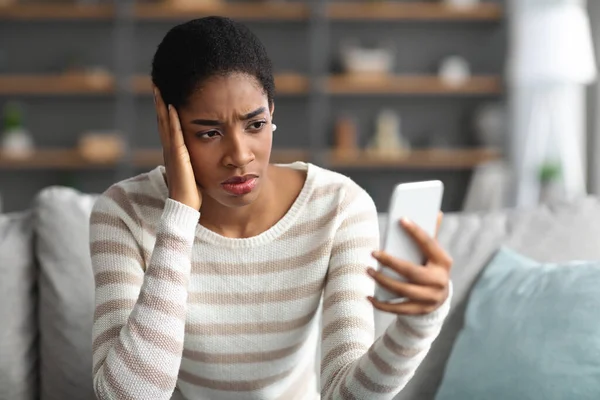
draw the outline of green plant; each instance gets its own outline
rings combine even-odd
[[[21,108],[18,104],[10,102],[4,106],[3,111],[3,127],[5,132],[15,129],[21,128],[23,125],[23,113]]]
[[[539,172],[539,179],[542,184],[546,184],[554,181],[560,178],[562,171],[561,164],[556,161],[551,162],[546,162],[541,165]]]

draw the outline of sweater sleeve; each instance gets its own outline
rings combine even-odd
[[[191,265],[191,254],[199,212],[168,198],[156,230],[156,241],[148,265],[144,265],[142,242],[143,226],[137,219],[135,211],[121,188],[112,188],[95,203],[90,222],[90,248],[96,288],[95,293],[95,310],[93,332],[93,380],[96,397],[100,400],[136,399],[170,399],[176,385],[183,349],[188,284]]]
[[[335,236],[324,293],[321,368],[321,395],[323,399],[393,399],[407,384],[424,358],[440,330],[448,309],[449,300],[432,314],[421,316],[398,316],[382,335],[374,341],[374,309],[366,297],[374,295],[375,283],[365,272],[369,266],[376,268],[376,262],[371,255],[372,251],[380,247],[377,211],[371,197],[361,189],[355,188],[353,193],[349,191],[339,211],[342,220]]]

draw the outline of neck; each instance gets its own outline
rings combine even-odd
[[[264,224],[271,220],[268,216],[274,208],[275,193],[273,181],[270,178],[273,174],[267,173],[264,181],[261,186],[260,192],[258,198],[250,204],[246,206],[237,208],[226,207],[211,198],[206,197],[202,202],[200,223],[205,227],[226,237],[240,238],[251,237],[256,235],[264,231],[269,227]]]

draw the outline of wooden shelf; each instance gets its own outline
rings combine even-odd
[[[463,169],[469,169],[477,166],[483,163],[496,160],[500,158],[500,153],[494,150],[478,149],[430,149],[426,150],[413,150],[406,154],[388,155],[383,155],[366,151],[341,153],[333,151],[328,154],[328,164],[333,168],[359,169],[372,168],[396,168],[419,169],[446,169],[450,170]]]
[[[96,19],[109,19],[114,17],[115,13],[113,5],[91,4],[87,5],[81,4],[47,4],[40,1],[39,3],[27,4],[16,4],[0,6],[0,19],[27,20],[34,20],[57,19],[61,20]]]
[[[355,2],[343,2],[339,1],[328,5],[327,14],[330,19],[337,20],[410,20],[418,21],[423,20],[431,20],[450,21],[454,20],[469,21],[494,21],[499,20],[503,17],[503,13],[502,9],[499,5],[491,3],[482,3],[474,7],[462,8],[439,3],[413,2],[415,3],[401,3],[388,1],[374,2],[367,2],[363,1]]]
[[[256,2],[250,3],[224,3],[218,4],[203,4],[188,6],[177,6],[170,4],[139,4],[135,6],[135,14],[138,19],[147,19],[162,20],[166,19],[187,20],[204,16],[215,15],[219,15],[241,20],[306,20],[309,16],[309,9],[305,4],[299,3],[260,3]]]
[[[502,93],[502,81],[500,77],[492,76],[474,76],[464,84],[457,86],[448,85],[436,76],[389,76],[362,74],[348,74],[329,77],[325,84],[327,91],[332,94],[358,94],[387,94],[410,95],[455,95],[459,94],[470,95],[496,95]]]
[[[114,92],[114,80],[110,75],[90,74],[58,74],[54,75],[0,75],[0,95],[60,95],[83,94],[109,94]]]
[[[279,95],[300,95],[308,93],[309,87],[309,81],[307,77],[297,74],[291,73],[275,74],[276,94]],[[133,81],[133,89],[136,93],[150,95],[152,92],[151,78],[147,76],[136,76]]]
[[[39,149],[29,156],[21,158],[10,157],[3,154],[0,150],[0,169],[32,170],[47,169],[62,169],[69,170],[99,168],[110,168],[115,166],[122,160],[118,159],[109,160],[102,162],[98,162],[87,159],[76,149]],[[151,168],[163,163],[162,149],[141,149],[133,151],[132,158],[132,164],[137,167],[142,168]],[[271,162],[276,163],[288,163],[296,161],[308,161],[308,153],[302,150],[286,149],[273,149]]]

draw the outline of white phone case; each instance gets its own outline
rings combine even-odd
[[[441,206],[444,188],[442,181],[433,181],[403,183],[396,186],[391,197],[385,233],[383,250],[394,257],[417,264],[421,264],[425,261],[423,253],[413,239],[400,224],[400,219],[405,217],[423,229],[428,235],[432,236],[436,234],[437,221]],[[406,301],[377,284],[375,297],[379,300],[394,303]],[[390,268],[380,266],[380,271],[396,280],[406,280]]]

